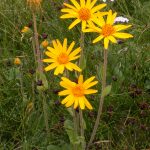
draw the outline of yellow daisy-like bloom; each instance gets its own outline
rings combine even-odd
[[[78,55],[81,50],[81,48],[79,47],[73,51],[73,48],[75,44],[74,40],[67,49],[67,40],[65,37],[63,44],[63,46],[58,39],[52,41],[53,47],[47,47],[48,52],[47,50],[45,53],[48,57],[51,57],[48,59],[44,59],[43,62],[52,63],[44,69],[46,70],[44,71],[48,71],[53,69],[56,68],[54,72],[54,75],[58,75],[59,73],[61,74],[63,73],[65,68],[66,68],[71,71],[75,70],[81,72],[81,69],[75,64],[70,61],[72,61],[77,59],[81,56],[79,55]]]
[[[69,27],[69,29],[71,29],[76,25],[81,22],[82,22],[82,30],[85,29],[87,23],[93,22],[92,21],[98,11],[105,7],[106,6],[105,2],[104,4],[100,4],[96,6],[93,6],[96,4],[97,0],[80,0],[80,4],[76,1],[78,0],[69,0],[71,1],[73,5],[72,5],[65,3],[64,2],[64,6],[68,7],[69,8],[64,8],[60,11],[67,14],[62,15],[60,18],[64,19],[71,18],[76,18],[75,21],[73,21]],[[104,15],[106,14],[100,13]]]
[[[132,35],[128,33],[120,32],[119,31],[127,29],[132,26],[130,25],[119,25],[121,24],[114,25],[114,21],[116,17],[117,13],[112,13],[112,11],[111,9],[108,13],[106,21],[104,19],[100,14],[93,22],[96,24],[91,23],[89,26],[90,27],[86,29],[82,32],[95,32],[100,34],[94,41],[93,39],[93,43],[95,43],[103,39],[104,37],[104,48],[107,49],[108,49],[109,41],[111,41],[113,43],[117,43],[117,42],[116,38],[123,39],[131,38],[133,37]]]
[[[74,109],[75,109],[79,106],[81,109],[85,109],[85,105],[88,109],[92,110],[93,108],[86,98],[85,95],[97,93],[98,91],[94,89],[88,89],[90,88],[98,83],[98,81],[93,81],[95,78],[95,76],[93,76],[85,81],[83,81],[83,75],[80,75],[78,79],[78,83],[73,82],[68,79],[64,77],[60,78],[63,80],[60,83],[61,86],[67,89],[60,92],[59,93],[60,97],[61,96],[69,95],[60,102],[63,104],[65,104],[66,107],[69,107],[73,105]]]

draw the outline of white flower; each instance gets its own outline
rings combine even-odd
[[[120,22],[126,23],[124,22],[128,23],[129,21],[130,20],[124,17],[120,16],[115,18],[115,23]]]

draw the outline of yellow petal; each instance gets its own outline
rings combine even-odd
[[[88,89],[84,91],[84,94],[93,94],[98,92],[98,90],[90,89]]]
[[[61,101],[61,104],[64,104],[68,102],[72,97],[72,95],[69,95]]]
[[[69,57],[70,59],[78,54],[81,50],[80,46],[79,48],[75,49],[72,53],[70,53]]]
[[[86,3],[86,7],[89,8],[91,3],[91,0],[87,0]]]
[[[50,52],[46,51],[45,54],[51,58],[54,58],[54,60],[57,56],[54,54]]]
[[[132,38],[134,37],[130,34],[128,33],[121,33],[117,32],[119,33],[114,33],[113,36],[114,36],[121,39]]]
[[[117,31],[118,31],[127,29],[131,27],[133,25],[115,25],[113,26],[116,32]]]
[[[77,12],[78,10],[78,9],[71,5],[66,3],[63,3],[63,5],[67,7],[72,9],[73,10]]]
[[[87,97],[84,97],[84,101],[85,105],[88,109],[92,110],[94,108],[92,106],[86,98]]]
[[[76,19],[69,27],[69,31],[71,29],[80,22],[81,22],[80,19]]]
[[[76,16],[71,14],[65,14],[60,17],[62,19],[75,18],[76,18]]]
[[[54,54],[55,55],[59,54],[57,50],[51,47],[47,47],[47,50]]]
[[[75,101],[73,95],[66,104],[66,105],[64,106],[69,107],[72,105],[73,105],[74,101]]]
[[[52,64],[48,66],[45,68],[43,69],[46,71],[52,70],[53,69],[59,65],[56,63],[52,63]]]
[[[78,98],[75,98],[74,107],[75,110],[78,106],[79,104],[79,102]]]
[[[81,56],[79,55],[71,58],[69,58],[69,61],[75,60],[79,58]]]
[[[77,65],[70,62],[69,63],[74,70],[81,72],[82,71]]]
[[[82,84],[83,82],[83,75],[80,75],[78,79],[78,84]]]
[[[96,81],[92,82],[85,86],[85,89],[87,89],[97,84],[98,82],[99,81]]]
[[[86,87],[89,83],[95,79],[95,76],[93,76],[88,79],[83,83],[84,87]]]
[[[98,36],[95,40],[94,38],[93,43],[95,43],[103,39],[104,37],[105,36],[102,35]]]
[[[101,12],[97,13],[98,18],[93,19],[93,22],[97,24],[98,26],[103,27],[105,25],[105,21],[101,13],[99,13]]]
[[[65,38],[63,44],[63,52],[66,52],[67,48],[67,38]]]
[[[49,63],[54,62],[56,61],[53,59],[44,59],[41,61]]]
[[[62,49],[63,48],[61,43],[58,39],[56,40],[58,45],[59,49]]]
[[[59,73],[62,74],[64,70],[64,65],[60,65],[55,69],[54,74],[54,75],[58,75]]]
[[[71,86],[65,82],[61,81],[60,83],[60,87],[61,86],[67,89],[69,89],[73,87]]]
[[[69,95],[70,93],[70,91],[68,90],[64,90],[60,92],[59,91],[58,95],[61,96]]]
[[[104,48],[107,49],[108,49],[109,41],[109,39],[108,38],[104,38]]]
[[[86,21],[82,21],[82,32],[86,27]]]
[[[85,97],[80,97],[78,98],[79,100],[79,104],[81,109],[85,109],[84,98]]]
[[[80,8],[79,2],[78,4],[76,0],[70,0],[74,5],[77,9],[81,9]]]
[[[113,36],[109,36],[107,37],[111,42],[116,43],[117,43],[117,41]]]
[[[60,48],[58,46],[56,40],[53,40],[52,42],[53,46],[56,50]]]
[[[81,7],[85,7],[85,0],[80,0],[80,3]]]
[[[73,69],[70,63],[67,63],[65,66],[68,70],[73,71]]]
[[[76,83],[71,81],[67,78],[65,77],[60,78],[64,81],[62,82],[64,82],[69,85],[73,87],[74,85],[75,87]]]
[[[74,40],[70,45],[67,51],[68,56],[69,55],[73,48],[75,44]]]
[[[90,9],[94,6],[97,1],[98,0],[93,0],[90,5],[89,7]]]
[[[94,13],[105,7],[107,4],[103,3],[105,4],[100,4],[93,8],[92,9],[92,13]]]

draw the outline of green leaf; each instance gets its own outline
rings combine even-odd
[[[97,68],[97,74],[99,81],[102,81],[103,71],[103,64],[101,62],[100,64]]]
[[[83,57],[80,65],[80,67],[83,71],[86,67],[86,60],[85,56],[81,56]]]
[[[73,144],[80,144],[80,142],[81,142],[79,137],[75,131],[74,129],[74,125],[72,121],[70,120],[66,120],[64,123],[64,127],[69,137],[70,143]]]
[[[104,97],[108,95],[109,94],[110,94],[112,86],[113,85],[110,85],[106,86],[102,93],[103,98]]]

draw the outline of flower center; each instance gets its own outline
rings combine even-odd
[[[84,95],[84,88],[80,85],[76,85],[72,90],[73,95],[76,97],[80,97]]]
[[[78,13],[79,15],[79,19],[86,21],[90,19],[91,15],[91,13],[89,9],[85,8],[81,8]]]
[[[60,64],[64,64],[68,63],[69,59],[68,55],[65,53],[61,53],[58,57],[57,59],[59,63]]]
[[[105,37],[112,35],[115,31],[115,30],[112,25],[108,24],[107,24],[103,26],[102,29],[102,35]]]

